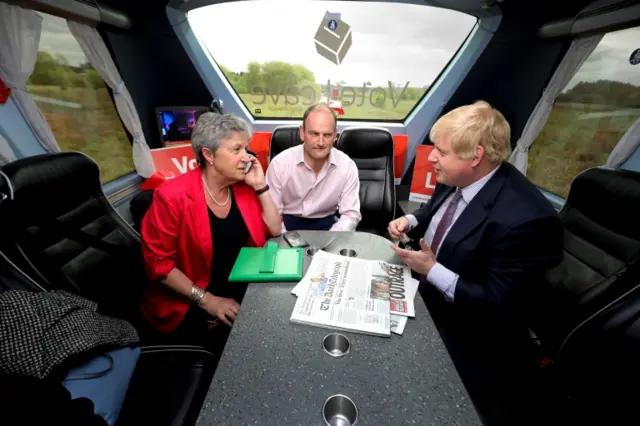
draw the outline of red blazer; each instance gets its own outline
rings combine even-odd
[[[214,253],[210,224],[200,169],[196,168],[188,173],[167,181],[155,189],[152,203],[141,224],[142,249],[147,275],[150,281],[145,291],[141,308],[144,315],[150,323],[163,332],[171,332],[179,325],[191,304],[188,300],[158,281],[167,276],[174,267],[179,269],[199,287],[205,289],[209,283],[212,257]],[[243,183],[237,183],[232,186],[235,200],[248,229],[250,236],[246,246],[263,247],[270,232],[262,220],[262,207],[257,195],[250,187]]]

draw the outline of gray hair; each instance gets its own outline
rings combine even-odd
[[[252,131],[248,122],[243,119],[232,114],[227,114],[221,115],[216,113],[208,112],[200,116],[191,137],[191,141],[197,163],[201,168],[205,163],[205,159],[202,153],[202,149],[206,148],[215,154],[223,140],[230,138],[234,132],[238,132],[245,133],[249,140],[252,135]]]

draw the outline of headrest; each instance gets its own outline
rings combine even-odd
[[[280,153],[290,148],[298,145],[302,143],[299,132],[300,132],[300,127],[295,125],[288,125],[286,126],[282,126],[276,127],[272,133],[270,144],[269,159],[271,159]]]
[[[57,217],[81,205],[93,196],[103,195],[98,165],[94,160],[84,154],[75,152],[65,152],[39,155],[19,159],[4,166],[0,170],[7,178],[0,178],[0,193],[8,194],[13,192],[13,208],[19,212],[21,218],[28,222],[43,215]]]
[[[289,147],[294,146],[298,144],[303,142],[300,139],[300,127],[295,125],[290,126],[282,126],[276,127],[272,133],[271,139],[272,143],[277,143],[278,146],[284,146]]]
[[[394,143],[391,133],[387,130],[382,128],[368,127],[345,128],[340,135],[338,142],[338,148],[351,158],[366,159],[376,158],[389,156],[393,159]]]
[[[594,222],[605,225],[612,231],[635,239],[640,241],[640,226],[637,226],[637,222],[640,217],[640,173],[628,170],[601,168],[597,167],[586,170],[578,175],[572,183],[567,200],[568,207],[575,208]],[[615,209],[615,214],[611,211]]]

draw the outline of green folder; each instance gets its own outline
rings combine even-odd
[[[228,279],[229,282],[263,282],[286,281],[300,281],[303,276],[303,248],[279,248],[277,242],[269,241],[265,248],[243,247],[240,252],[233,267]]]

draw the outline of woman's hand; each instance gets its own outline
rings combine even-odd
[[[231,327],[240,309],[240,305],[233,299],[219,297],[207,292],[200,302],[201,308],[211,315],[216,317],[226,324]]]
[[[250,160],[253,164],[251,169],[245,176],[245,183],[250,186],[255,190],[262,189],[265,185],[265,177],[264,172],[260,163],[255,156],[249,155]]]

